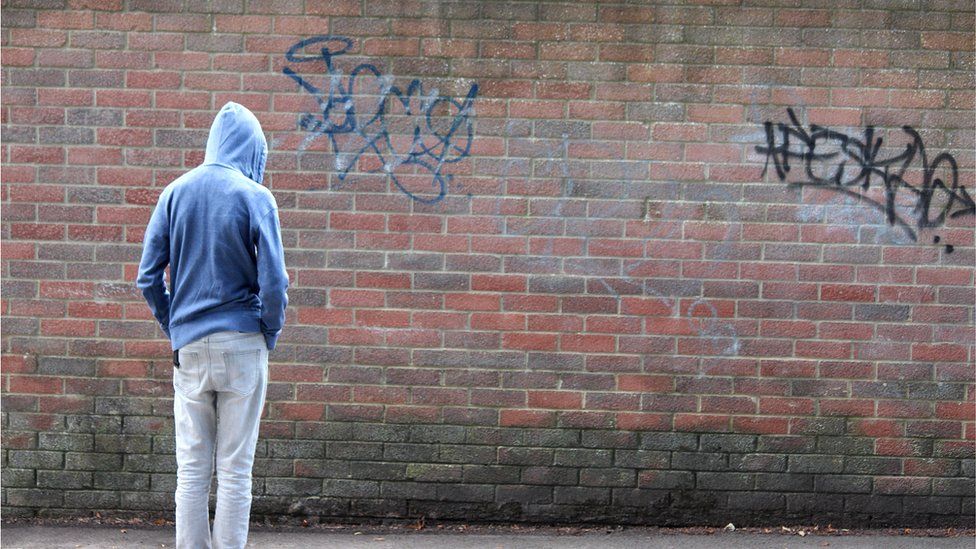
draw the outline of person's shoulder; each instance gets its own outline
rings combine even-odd
[[[277,207],[275,199],[270,190],[264,186],[249,179],[248,180],[247,180],[249,184],[248,189],[251,194],[252,200],[256,202],[257,204],[266,206],[266,208]]]

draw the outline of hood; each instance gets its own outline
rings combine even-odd
[[[242,105],[229,101],[218,112],[212,124],[207,143],[204,164],[217,164],[237,170],[250,179],[260,184],[263,178],[268,149],[266,140],[259,122],[252,112]]]

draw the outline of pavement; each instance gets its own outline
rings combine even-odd
[[[973,549],[976,538],[972,532],[937,532],[942,537],[926,537],[895,531],[874,531],[852,532],[835,530],[831,535],[809,529],[753,529],[730,531],[717,529],[604,528],[573,528],[543,527],[522,528],[515,526],[486,528],[440,527],[409,532],[399,528],[341,526],[331,527],[320,525],[312,528],[287,530],[252,526],[246,548],[279,549],[523,549],[626,549],[641,548],[668,549],[764,548],[897,549]],[[160,547],[174,547],[174,531],[171,525],[160,527],[143,527],[96,525],[42,525],[27,523],[4,523],[0,529],[0,546],[7,549],[48,549]]]

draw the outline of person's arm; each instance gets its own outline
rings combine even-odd
[[[158,203],[152,215],[144,236],[143,250],[137,280],[137,286],[142,292],[154,316],[169,339],[170,295],[165,285],[164,276],[165,269],[169,263],[169,233],[167,209],[162,199]]]
[[[257,251],[257,266],[259,290],[259,298],[261,302],[261,328],[268,350],[273,350],[285,319],[285,311],[288,303],[287,290],[289,283],[284,261],[283,246],[281,240],[277,207],[275,205],[262,219],[258,226],[254,244]]]

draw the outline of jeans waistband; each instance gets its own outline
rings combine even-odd
[[[221,332],[216,332],[198,340],[200,342],[214,343],[231,341],[256,337],[263,337],[262,333],[256,332],[223,331]]]

